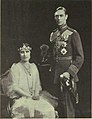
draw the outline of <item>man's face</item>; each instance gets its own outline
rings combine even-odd
[[[68,15],[66,15],[64,10],[59,10],[55,12],[54,17],[56,21],[57,25],[61,25],[61,26],[66,24],[66,21],[68,17]]]
[[[30,50],[21,50],[20,53],[20,57],[23,62],[28,62],[30,58]]]

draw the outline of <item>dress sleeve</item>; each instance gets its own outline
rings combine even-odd
[[[34,73],[33,78],[33,90],[35,90],[35,96],[39,95],[39,92],[42,90],[40,81],[39,72],[36,65],[33,63],[33,69]]]
[[[16,89],[14,88],[18,86],[19,75],[19,71],[17,66],[15,65],[17,64],[13,64],[10,70],[8,77],[8,90],[7,94],[10,98],[14,98],[18,96],[15,91],[14,89]]]
[[[73,53],[73,60],[70,66],[67,71],[71,74],[72,78],[73,77],[77,74],[81,67],[84,61],[84,55],[81,41],[79,33],[76,31],[75,31],[71,37],[73,38],[71,38]]]

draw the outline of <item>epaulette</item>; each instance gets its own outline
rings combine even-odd
[[[66,29],[68,30],[66,30],[62,33],[62,37],[67,41],[69,36],[73,34],[73,31]]]
[[[75,29],[68,27],[68,31],[69,30],[72,32],[77,32]]]
[[[72,34],[73,32],[69,30],[65,30],[62,34],[63,35],[68,35],[68,36]]]

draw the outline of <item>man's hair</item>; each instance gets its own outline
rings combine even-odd
[[[57,8],[56,9],[54,13],[58,11],[58,10],[62,10],[65,11],[65,15],[66,13],[66,9],[64,7],[60,6]]]

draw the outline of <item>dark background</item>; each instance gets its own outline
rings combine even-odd
[[[64,6],[67,10],[69,17],[67,22],[68,26],[69,26],[77,30],[80,34],[83,46],[84,51],[85,59],[84,63],[79,73],[78,74],[80,79],[79,84],[79,91],[80,101],[78,109],[78,115],[81,117],[90,117],[91,103],[91,1],[87,0],[2,0],[1,3],[1,36],[1,72],[3,73],[13,64],[11,63],[17,62],[19,58],[18,56],[17,49],[20,43],[22,42],[26,42],[30,44],[33,48],[33,57],[37,60],[39,56],[39,48],[42,43],[50,44],[49,43],[49,37],[52,30],[56,28],[56,26],[53,15],[54,14],[54,10],[59,6]]]

